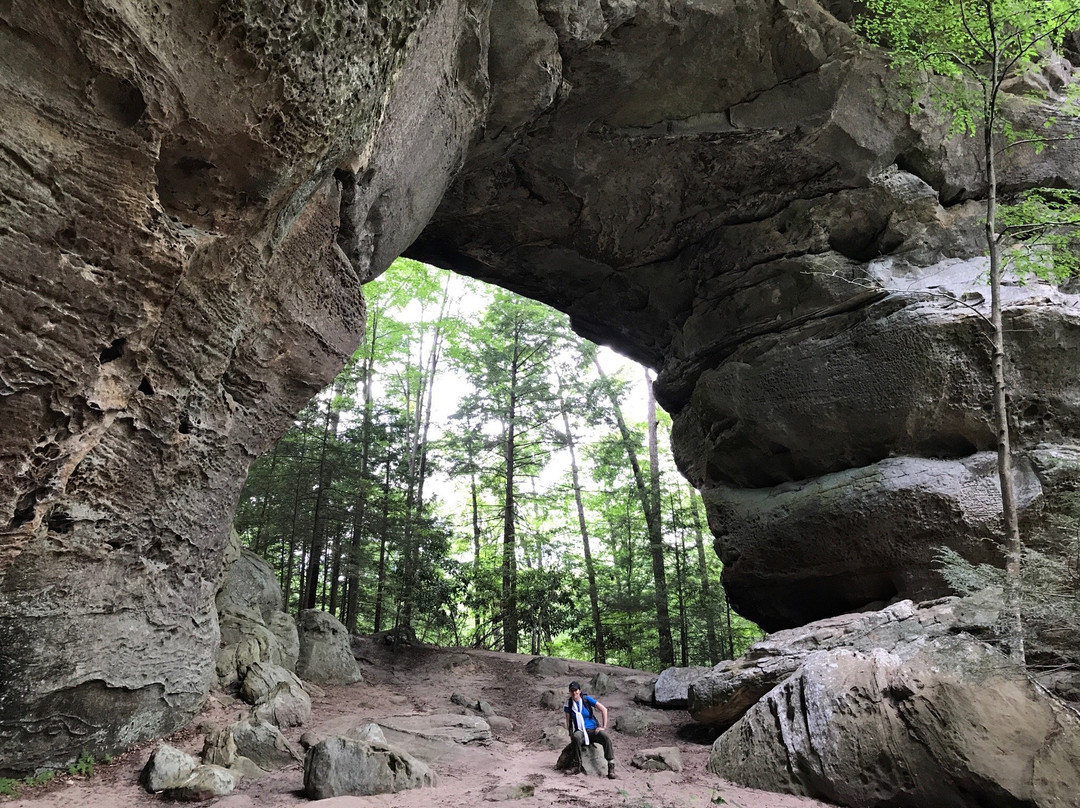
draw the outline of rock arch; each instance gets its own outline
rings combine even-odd
[[[883,67],[861,50],[844,22],[844,3],[783,0],[720,4],[683,0],[394,0],[364,4],[333,0],[306,8],[247,0],[158,4],[0,2],[0,683],[0,750],[12,772],[117,748],[182,724],[202,702],[217,634],[212,602],[233,505],[248,466],[351,353],[364,327],[362,285],[402,252],[512,288],[568,311],[581,334],[616,346],[660,371],[659,397],[674,416],[679,465],[706,494],[732,600],[767,626],[788,625],[879,598],[933,592],[927,547],[943,534],[984,555],[991,519],[979,453],[992,441],[982,402],[985,358],[975,320],[941,294],[975,295],[974,186],[962,150],[943,141],[941,124],[899,102]],[[1036,287],[1015,290],[1021,442],[1032,447],[1029,521],[1045,520],[1045,503],[1074,479],[1075,385],[1077,322],[1072,297]],[[1049,157],[1019,156],[1005,170],[1006,184],[1078,184],[1072,147]]]

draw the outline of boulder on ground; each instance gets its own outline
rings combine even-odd
[[[910,601],[901,601],[880,610],[843,615],[814,622],[799,628],[775,632],[766,639],[752,645],[741,659],[723,662],[695,678],[689,687],[687,709],[695,720],[725,728],[734,723],[763,696],[794,673],[811,652],[837,648],[849,648],[866,652],[876,649],[894,649],[921,637],[943,636],[960,631],[984,635],[997,618],[1001,599],[990,595],[966,598],[947,598],[915,605]]]
[[[531,783],[521,783],[517,784],[503,784],[498,786],[486,796],[488,801],[510,801],[532,797],[535,793],[535,785]]]
[[[254,611],[263,624],[268,624],[274,614],[281,611],[283,598],[276,574],[270,564],[256,554],[246,549],[241,549],[238,557],[229,564],[216,597],[216,604],[218,613]]]
[[[661,672],[653,687],[653,699],[656,706],[664,708],[686,709],[690,684],[711,670],[707,667],[695,666],[693,667],[670,667]]]
[[[204,745],[201,755],[203,763],[216,765],[226,768],[233,767],[239,756],[234,738],[230,726],[225,728],[208,731],[204,740]]]
[[[742,786],[803,795],[854,808],[941,806],[973,808],[980,806],[1075,806],[1077,784],[1080,780],[1080,717],[1049,696],[990,646],[961,634],[917,639],[888,651],[844,648],[811,652],[795,674],[771,691],[714,743],[707,769]]]
[[[597,673],[588,680],[586,691],[594,696],[600,696],[607,695],[616,691],[618,687],[612,677],[603,671]]]
[[[141,772],[140,783],[149,791],[155,793],[178,786],[187,781],[197,764],[196,760],[190,755],[172,746],[162,743],[153,752]]]
[[[651,724],[645,713],[639,710],[631,709],[619,713],[615,718],[613,726],[615,730],[621,733],[633,736],[640,736],[645,734]]]
[[[633,695],[633,700],[637,703],[652,706],[656,705],[654,695],[655,685],[657,680],[653,679],[651,682],[638,686]]]
[[[562,708],[567,698],[565,694],[559,696],[554,690],[544,690],[540,698],[540,706],[546,709],[558,709]]]
[[[288,613],[279,611],[272,614],[266,624],[278,641],[278,649],[280,660],[276,663],[288,670],[295,671],[299,655],[299,644],[297,624],[295,618]],[[270,661],[275,661],[272,657]]]
[[[164,799],[172,801],[186,802],[205,801],[226,795],[233,791],[237,784],[237,779],[232,772],[219,766],[205,764],[196,767],[186,781],[178,786],[166,789],[161,793]]]
[[[563,748],[556,763],[556,769],[560,771],[572,771],[579,763],[584,769],[586,774],[596,776],[606,776],[608,769],[607,762],[604,756],[602,747],[597,743],[592,743],[581,748],[579,761],[578,747],[572,741]]]
[[[526,671],[531,674],[542,677],[555,676],[565,676],[569,674],[569,664],[566,660],[562,659],[541,656],[537,656],[530,660],[526,665]]]
[[[304,768],[304,792],[310,799],[323,799],[346,795],[363,796],[386,793],[393,793],[408,789],[435,785],[436,776],[425,763],[400,750],[387,745],[333,736],[316,744],[307,751]]]
[[[508,718],[496,715],[486,717],[486,719],[492,731],[498,733],[508,733],[512,731],[514,727],[513,722]]]
[[[647,771],[669,771],[680,772],[683,768],[679,748],[670,746],[639,750],[634,753],[630,764],[637,768]]]
[[[296,666],[297,673],[301,678],[321,684],[346,684],[362,680],[361,672],[352,653],[347,629],[333,616],[325,612],[309,609],[300,612],[297,624],[299,643],[299,655]]]
[[[565,725],[549,726],[542,728],[540,736],[535,743],[541,748],[555,750],[561,749],[565,746],[568,735],[567,729]]]
[[[280,727],[299,726],[307,720],[311,713],[311,701],[303,685],[296,675],[280,667],[268,663],[256,662],[245,670],[241,686],[244,698],[255,706],[252,712],[256,717]]]
[[[343,736],[355,740],[364,741],[376,744],[389,745],[381,727],[376,723],[369,722],[346,732]]]
[[[433,740],[444,741],[451,741],[462,744],[475,743],[489,743],[492,738],[490,726],[487,721],[478,716],[472,716],[449,714],[432,714],[430,715],[398,716],[381,719],[379,723],[384,728]]]
[[[256,765],[265,770],[271,771],[285,767],[303,760],[303,755],[286,739],[277,726],[253,716],[235,723],[228,730],[234,741],[237,753],[252,760]]]
[[[451,696],[450,699],[453,704],[472,710],[476,710],[479,702],[479,699],[473,696],[463,694],[455,691]]]

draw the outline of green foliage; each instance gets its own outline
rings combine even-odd
[[[13,796],[17,795],[21,788],[27,787],[32,788],[45,785],[52,781],[56,774],[54,770],[45,769],[21,779],[4,778],[0,776],[0,796]]]
[[[1054,552],[1046,552],[1029,547],[1024,548],[1021,585],[1019,589],[1025,622],[1048,626],[1066,627],[1074,632],[1080,632],[1080,542],[1074,542],[1072,547],[1057,547]],[[962,595],[970,595],[986,591],[1003,591],[1007,583],[1005,570],[989,564],[973,564],[952,549],[943,547],[936,552],[935,562],[944,579],[955,592]]]
[[[1011,240],[1008,255],[1012,268],[1021,281],[1033,276],[1042,280],[1060,283],[1080,271],[1080,193],[1072,189],[1038,188],[1022,194],[1015,203],[1000,206],[998,220]]]
[[[423,642],[504,648],[503,566],[510,426],[515,444],[511,486],[516,607],[519,640],[535,651],[591,660],[595,641],[581,535],[566,456],[572,436],[582,466],[583,498],[604,632],[611,632],[608,662],[656,669],[656,621],[648,553],[648,533],[607,394],[608,386],[625,402],[634,391],[618,374],[601,383],[592,364],[597,348],[574,337],[564,316],[510,293],[482,288],[415,262],[401,261],[365,289],[369,307],[366,339],[334,383],[307,406],[270,452],[255,461],[238,502],[235,524],[244,544],[266,558],[276,570],[290,610],[298,610],[315,547],[318,603],[355,630],[369,632],[407,621]],[[666,539],[666,560],[677,580],[670,597],[672,611],[686,615],[678,630],[691,665],[711,662],[704,625],[707,614],[721,627],[723,656],[761,636],[758,628],[728,612],[719,585],[720,563],[710,548],[704,573],[684,545],[693,545],[692,515],[669,451],[660,457]],[[430,439],[422,441],[428,390],[435,391]],[[630,424],[631,436],[645,457],[643,425]],[[699,593],[702,573],[716,588],[708,604]],[[447,360],[432,374],[432,352],[438,342]],[[461,303],[453,289],[469,291],[470,299]],[[670,419],[661,413],[660,429],[670,431]],[[567,408],[570,436],[561,416]]]
[[[1008,79],[1035,70],[1039,61],[1077,25],[1080,9],[1075,0],[873,0],[866,0],[867,14],[859,18],[855,27],[872,42],[888,49],[892,63],[916,97],[925,94],[936,108],[952,115],[952,134],[975,135],[979,126],[994,123],[1001,84]],[[1006,134],[1019,138],[1021,133],[1010,130]],[[933,81],[934,75],[947,81]]]
[[[34,787],[47,784],[52,781],[56,774],[54,770],[45,769],[27,777],[23,781],[27,786]],[[108,760],[102,762],[111,762],[111,756],[107,756]]]
[[[68,766],[68,773],[73,776],[91,777],[94,771],[95,761],[94,757],[89,753],[84,752],[79,757],[75,763]]]

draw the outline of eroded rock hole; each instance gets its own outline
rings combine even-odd
[[[93,96],[95,105],[105,114],[124,127],[134,126],[142,116],[147,106],[140,90],[128,80],[108,75],[101,75],[93,81]]]
[[[99,363],[103,365],[113,361],[121,357],[125,348],[126,342],[126,338],[118,338],[112,342],[110,346],[101,351],[99,355]]]
[[[8,528],[12,530],[16,529],[29,522],[33,519],[37,498],[37,492],[31,492],[22,497],[16,507]]]
[[[192,431],[192,423],[188,416],[185,415],[181,417],[179,424],[178,431],[182,434],[190,434]]]
[[[154,395],[154,390],[148,378],[144,376],[141,381],[138,387],[138,391],[148,396]]]
[[[74,525],[74,521],[69,514],[61,510],[57,509],[50,512],[46,520],[46,524],[50,532],[62,534],[70,533]]]

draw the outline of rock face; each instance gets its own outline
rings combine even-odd
[[[425,763],[393,747],[373,741],[354,740],[335,736],[320,742],[308,749],[304,770],[304,792],[310,799],[324,799],[345,795],[363,796],[401,791],[436,784],[436,776]]]
[[[882,64],[864,52],[843,21],[851,4],[755,0],[734,5],[698,3],[504,3],[492,12],[491,73],[495,98],[486,131],[411,253],[541,299],[568,312],[576,329],[661,370],[655,392],[673,418],[674,449],[679,466],[705,495],[730,603],[771,631],[899,596],[923,599],[945,593],[930,564],[934,546],[947,543],[978,560],[1001,561],[988,540],[997,482],[981,454],[995,448],[989,409],[989,362],[982,318],[988,310],[977,224],[982,180],[971,172],[973,157],[928,113],[913,114]],[[1076,297],[1039,284],[1007,289],[1015,443],[1023,453],[1075,444],[1080,390],[1074,373],[1080,328]],[[1080,184],[1076,142],[1050,156],[1019,153],[1005,159],[1003,190],[1047,181],[1071,187]],[[1022,471],[1029,536],[1053,516],[1037,457]],[[1068,137],[1080,124],[1070,116],[1058,125]]]
[[[427,222],[483,113],[488,91],[484,3],[390,1],[375,8],[335,0],[316,13],[237,0],[185,3],[174,8],[142,3],[33,3],[16,0],[0,8],[0,111],[0,423],[0,734],[2,769],[23,773],[167,733],[190,718],[202,703],[213,670],[218,628],[213,603],[234,503],[251,460],[269,446],[302,404],[333,376],[360,340],[365,316],[360,284],[383,270]]]
[[[810,796],[855,808],[928,806],[1065,806],[1075,804],[1077,779],[1080,775],[1080,720],[1074,712],[1053,702],[988,646],[958,635],[918,641],[896,653],[880,650],[866,653],[845,649],[812,652],[795,674],[768,694],[714,744],[708,770],[743,785]]]
[[[358,681],[362,678],[359,667],[351,652],[348,631],[338,620],[328,613],[316,610],[302,610],[299,616],[297,627],[299,638],[299,654],[296,669],[299,676],[317,684],[346,684]]]
[[[695,720],[727,728],[758,703],[759,699],[794,674],[813,652],[842,649],[869,654],[880,648],[895,652],[913,643],[961,632],[976,636],[989,636],[999,616],[1001,593],[989,593],[974,598],[947,598],[940,601],[916,605],[909,601],[902,601],[880,610],[823,619],[799,628],[777,632],[750,647],[740,659],[723,661],[711,669],[700,669],[687,683],[687,709]]]
[[[577,330],[660,369],[657,395],[673,417],[676,458],[693,483],[704,490],[732,604],[772,630],[882,599],[936,593],[929,548],[945,541],[985,559],[993,483],[978,453],[992,449],[986,348],[976,310],[985,310],[975,201],[984,190],[964,150],[929,112],[911,113],[881,61],[863,51],[843,20],[851,5],[839,0],[750,0],[746,2],[393,0],[372,5],[331,0],[310,13],[283,4],[198,0],[178,5],[9,0],[0,11],[0,424],[0,758],[6,771],[25,772],[169,732],[196,712],[212,676],[219,629],[213,603],[234,502],[248,467],[354,350],[364,325],[362,286],[402,251],[514,289],[568,311]],[[1073,297],[1036,284],[1012,288],[1007,301],[1016,443],[1026,458],[1028,535],[1069,512],[1080,475],[1068,455],[1078,433],[1080,322]],[[1009,150],[998,177],[1005,192],[1035,183],[1080,186],[1074,116],[1057,124],[1062,146],[1049,154]]]

